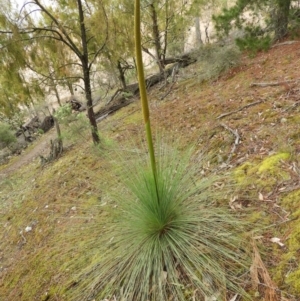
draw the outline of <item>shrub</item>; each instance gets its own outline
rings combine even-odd
[[[90,127],[88,120],[84,112],[78,113],[73,113],[70,104],[66,104],[57,109],[55,113],[55,117],[56,117],[60,125],[62,125],[62,135],[64,140],[71,140],[72,142],[77,141],[82,139],[86,139],[85,131],[89,129]]]
[[[238,65],[240,58],[240,53],[237,47],[233,45],[230,45],[222,47],[215,45],[208,45],[201,48],[199,54],[197,58],[200,64],[200,69],[198,72],[198,78],[202,83],[202,81],[213,80],[217,78],[221,73],[226,71],[230,68]]]
[[[15,136],[9,125],[4,123],[0,123],[0,142],[6,147],[10,148],[11,145],[17,141]]]

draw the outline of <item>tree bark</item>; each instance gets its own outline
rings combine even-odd
[[[80,58],[82,66],[85,91],[85,93],[87,104],[87,108],[88,116],[91,126],[91,131],[92,137],[94,144],[100,144],[100,139],[98,133],[98,129],[94,112],[93,108],[91,88],[90,72],[88,52],[87,41],[86,30],[84,20],[84,15],[81,0],[77,0],[78,5],[79,17],[81,33],[81,40],[83,52]]]
[[[203,43],[201,35],[200,24],[200,20],[199,16],[197,16],[194,21],[195,23],[195,32],[196,46],[201,46]]]
[[[118,61],[117,66],[119,73],[119,78],[123,88],[125,90],[127,85],[126,84],[125,74],[123,73],[125,73],[123,67],[122,69],[121,63],[122,62]]]
[[[68,80],[67,81],[67,85],[70,92],[71,96],[74,96],[74,91],[72,83]]]
[[[51,79],[53,86],[54,91],[59,105],[61,107],[62,106],[59,94],[55,83],[53,79]]]
[[[164,65],[162,59],[162,49],[161,45],[159,29],[158,24],[157,14],[155,6],[155,0],[153,0],[150,5],[150,12],[152,20],[152,30],[153,40],[155,48],[157,62],[160,72],[163,72],[164,68]]]
[[[274,18],[275,32],[275,39],[276,41],[281,39],[287,34],[288,30],[289,14],[290,10],[291,0],[277,0],[277,5],[275,14]]]

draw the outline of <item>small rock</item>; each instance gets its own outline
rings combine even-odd
[[[285,118],[281,118],[280,122],[282,123],[286,123],[287,121],[287,119]]]
[[[30,226],[28,226],[25,228],[25,232],[28,232],[32,231],[32,227]]]

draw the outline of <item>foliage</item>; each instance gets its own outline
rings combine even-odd
[[[90,129],[89,123],[85,113],[81,112],[82,113],[77,113],[72,112],[72,108],[71,108],[70,104],[64,104],[64,105],[58,108],[54,115],[57,119],[60,125],[62,125],[62,135],[61,139],[75,142],[74,141],[85,139],[87,130]]]
[[[81,296],[81,300],[89,300],[97,297],[111,299],[114,295],[117,300],[187,300],[194,295],[197,300],[218,295],[224,301],[227,291],[243,293],[237,275],[249,267],[244,234],[245,229],[242,222],[221,205],[224,193],[213,188],[213,183],[218,179],[213,175],[207,175],[201,179],[192,166],[200,167],[203,162],[198,158],[190,164],[190,152],[183,154],[165,145],[158,148],[157,161],[157,180],[153,176],[152,170],[145,153],[137,158],[127,161],[123,153],[119,155],[125,159],[125,163],[118,173],[122,183],[111,196],[114,207],[111,222],[105,225],[105,229],[100,225],[94,229],[96,239],[86,248],[93,254],[96,249],[98,254],[79,280],[77,290],[83,292],[86,299]],[[121,166],[117,156],[116,165]]]
[[[237,38],[236,41],[237,44],[240,49],[244,51],[245,50],[249,51],[251,55],[255,55],[258,51],[264,50],[265,51],[269,49],[271,45],[272,41],[271,37],[267,35],[267,36],[260,38],[258,38],[250,35],[244,38]]]
[[[291,1],[287,0],[266,0],[262,1],[252,0],[251,1],[245,0],[238,0],[232,7],[223,9],[222,13],[213,17],[216,29],[220,36],[224,35],[228,35],[233,28],[236,28],[244,31],[244,37],[239,39],[239,45],[244,49],[249,49],[255,51],[265,49],[269,46],[271,41],[277,40],[282,38],[286,35],[288,27],[288,19],[290,11]]]
[[[198,73],[199,73],[198,78],[200,82],[204,81],[216,79],[221,73],[227,71],[228,69],[238,65],[240,58],[240,52],[236,47],[231,45],[222,47],[214,45],[208,45],[202,47],[197,55],[197,59],[199,62],[200,67]]]
[[[14,134],[9,125],[4,123],[0,123],[0,142],[4,144],[5,146],[9,148],[12,143],[16,142],[16,138]]]

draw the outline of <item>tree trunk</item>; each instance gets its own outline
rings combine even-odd
[[[84,80],[85,92],[87,103],[87,107],[88,117],[91,125],[91,129],[92,137],[94,144],[99,144],[100,142],[99,134],[98,133],[98,129],[96,121],[95,114],[93,108],[92,97],[91,93],[90,78],[89,70],[87,69],[88,70],[83,70],[84,74]]]
[[[275,32],[275,40],[279,40],[281,39],[287,34],[288,30],[289,14],[291,2],[291,0],[278,0],[276,1],[277,3],[276,10],[274,18]]]
[[[123,89],[125,90],[127,85],[126,84],[125,74],[123,73],[125,73],[124,70],[121,65],[120,61],[118,61],[117,66],[119,73],[119,78],[121,82]]]
[[[92,137],[94,144],[98,144],[100,143],[100,139],[98,134],[98,130],[95,116],[93,108],[91,88],[90,73],[89,60],[87,43],[86,28],[85,30],[84,15],[81,0],[77,0],[78,5],[79,17],[81,33],[81,38],[83,53],[81,57],[80,56],[82,67],[83,73],[83,77],[85,90],[85,94],[87,103],[87,107],[88,117],[91,125],[91,129]]]
[[[202,45],[203,43],[201,35],[200,24],[200,19],[198,15],[196,18],[195,16],[195,30],[196,46],[198,47]]]
[[[68,80],[67,81],[67,85],[71,95],[74,96],[74,91],[72,83]]]
[[[164,65],[162,59],[162,49],[161,45],[159,29],[158,25],[157,14],[154,2],[156,1],[154,0],[153,0],[150,5],[150,11],[152,22],[152,32],[154,43],[156,55],[157,62],[160,72],[163,72],[164,68]]]
[[[55,83],[54,82],[53,78],[52,81],[53,87],[57,100],[60,107],[62,106],[59,94]]]

